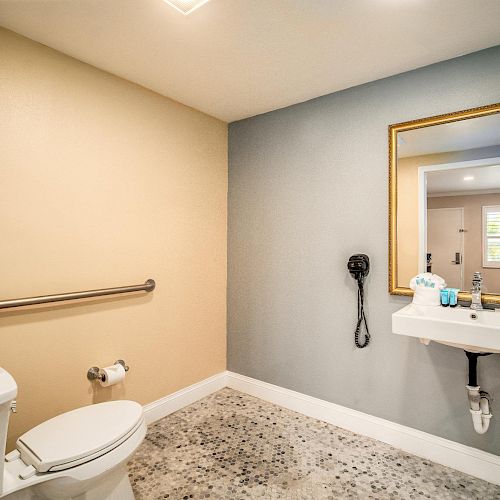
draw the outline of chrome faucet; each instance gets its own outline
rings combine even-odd
[[[481,295],[482,277],[480,272],[475,272],[473,276],[472,283],[471,293],[472,299],[471,303],[470,308],[476,310],[482,310],[483,308],[482,304]]]

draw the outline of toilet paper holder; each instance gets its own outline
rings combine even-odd
[[[91,381],[96,380],[100,380],[101,382],[105,380],[105,374],[102,373],[99,367],[95,366],[94,366],[90,368],[89,369],[87,373],[87,379]],[[116,361],[115,361],[114,365],[122,365],[126,373],[129,371],[129,366],[127,366],[124,360],[120,359]]]

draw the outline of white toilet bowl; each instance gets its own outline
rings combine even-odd
[[[3,465],[3,479],[0,483],[0,498],[7,500],[71,500],[134,500],[126,466],[127,461],[144,439],[146,428],[142,406],[132,401],[114,401],[84,407],[62,414],[35,427],[19,438],[14,451],[5,456],[5,462],[0,465],[0,473]],[[11,376],[0,368],[0,455],[3,455],[5,437],[9,412],[6,406],[13,398],[13,387],[17,388]]]

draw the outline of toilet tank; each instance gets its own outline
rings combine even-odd
[[[17,394],[17,384],[11,375],[0,366],[0,496],[3,490],[4,464],[5,450],[8,426],[8,422],[10,414],[10,407],[12,400],[14,400]]]

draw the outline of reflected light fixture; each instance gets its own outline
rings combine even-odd
[[[474,176],[466,176],[462,179],[465,181],[470,181],[474,180]]]
[[[163,0],[168,4],[182,14],[187,15],[191,13],[209,1],[210,0]]]

